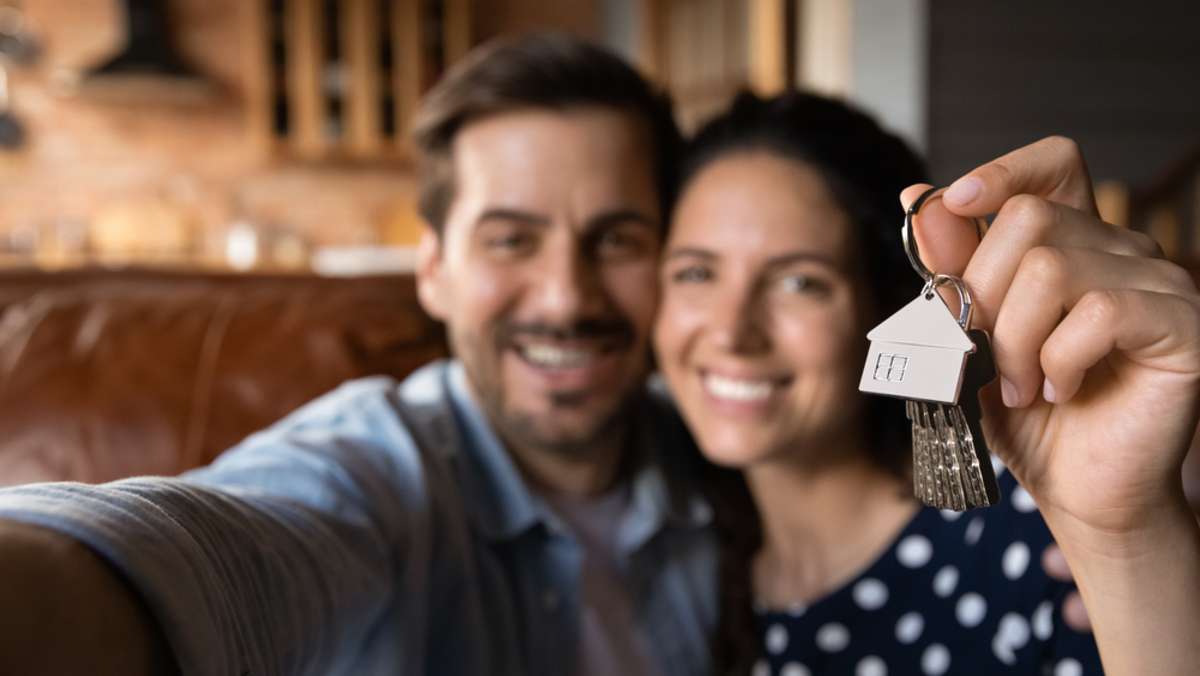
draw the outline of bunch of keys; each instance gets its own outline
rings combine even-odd
[[[914,491],[919,500],[933,507],[958,511],[995,504],[999,499],[999,489],[981,426],[982,414],[977,392],[997,376],[986,331],[971,328],[972,302],[969,290],[961,278],[932,272],[921,262],[913,230],[913,220],[920,208],[940,190],[933,188],[921,195],[907,210],[901,235],[910,263],[926,283],[917,298],[869,332],[870,347],[859,387],[860,391],[905,399],[907,418],[912,422]],[[959,296],[960,308],[957,320],[938,292],[939,287],[951,285]],[[982,234],[982,222],[976,224]]]

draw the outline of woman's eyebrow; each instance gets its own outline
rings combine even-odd
[[[686,246],[670,249],[665,257],[665,261],[677,258],[686,257],[709,259],[716,259],[718,255],[710,250],[693,247]]]
[[[766,266],[774,268],[779,267],[784,267],[795,263],[808,262],[814,262],[819,263],[833,267],[837,267],[836,261],[826,254],[808,251],[796,251],[773,257],[767,260]]]

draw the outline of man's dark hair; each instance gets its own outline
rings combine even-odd
[[[439,233],[454,195],[454,171],[451,154],[457,132],[472,121],[494,114],[527,108],[565,110],[578,106],[597,106],[626,112],[644,125],[651,143],[663,218],[667,214],[674,195],[674,174],[682,139],[673,116],[670,100],[621,58],[603,48],[564,33],[537,33],[518,38],[499,39],[477,48],[445,75],[423,100],[415,118],[413,131],[419,160],[419,214]]]

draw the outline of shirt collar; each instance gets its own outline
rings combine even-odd
[[[672,471],[679,455],[692,443],[668,400],[659,393],[647,391],[645,401],[635,407],[636,414],[632,452],[637,463],[631,477],[631,497],[628,510],[621,520],[617,546],[624,552],[633,552],[666,526],[703,527],[711,521],[712,513],[708,503],[700,497],[687,471]],[[486,536],[495,540],[512,540],[540,524],[557,531],[562,524],[542,499],[531,492],[474,396],[461,363],[454,359],[446,367],[446,388],[464,443],[463,483],[476,521]]]

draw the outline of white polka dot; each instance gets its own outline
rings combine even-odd
[[[754,665],[752,671],[752,676],[770,676],[771,670],[768,662],[764,659],[759,659]]]
[[[1012,502],[1015,509],[1021,512],[1028,513],[1037,509],[1037,505],[1031,495],[1023,487],[1018,486],[1012,494]]]
[[[994,473],[997,478],[1006,470],[1006,468],[1001,459],[992,453],[991,458],[991,463]]]
[[[1008,613],[1001,618],[997,632],[992,641],[992,648],[995,655],[1003,662],[1011,666],[1016,663],[1016,651],[1021,649],[1028,643],[1030,635],[1029,623],[1021,616],[1014,613]]]
[[[994,655],[1003,663],[1009,666],[1014,666],[1016,663],[1016,655],[1012,648],[1005,644],[998,634],[992,641],[992,650]]]
[[[956,589],[959,578],[959,571],[953,565],[947,565],[938,571],[933,580],[933,589],[936,595],[943,598],[950,596]]]
[[[951,656],[948,649],[944,645],[938,644],[931,644],[924,652],[921,659],[922,670],[929,676],[940,676],[946,673],[949,668],[951,661]]]
[[[964,537],[966,544],[973,545],[978,542],[982,534],[985,525],[982,518],[976,517],[967,526]]]
[[[855,673],[856,676],[886,676],[887,672],[886,664],[880,657],[872,655],[864,658],[858,663]]]
[[[1082,676],[1083,672],[1082,665],[1076,660],[1072,658],[1067,658],[1060,661],[1055,667],[1054,672],[1054,676]]]
[[[906,645],[911,644],[918,640],[924,628],[924,621],[922,616],[918,612],[912,611],[901,616],[897,623],[895,632],[897,640],[901,643]]]
[[[1044,641],[1050,638],[1053,632],[1053,604],[1049,601],[1045,601],[1038,606],[1033,615],[1032,626],[1034,636],[1040,640]]]
[[[964,627],[972,628],[981,623],[986,615],[987,605],[983,597],[976,593],[971,592],[964,595],[960,598],[956,606],[956,616],[958,620]]]
[[[786,628],[778,624],[772,624],[768,629],[765,636],[765,646],[769,654],[780,655],[787,647],[789,641],[789,637]]]
[[[961,517],[963,513],[958,511],[952,510],[941,510],[941,514],[944,519],[951,522],[955,521]]]
[[[888,588],[880,580],[873,578],[865,578],[855,585],[852,592],[854,600],[864,610],[877,610],[885,604],[889,596]]]
[[[843,625],[839,623],[829,623],[822,626],[816,633],[815,638],[817,646],[826,652],[832,653],[841,651],[850,643],[850,635],[848,629]]]
[[[1004,636],[1015,649],[1023,648],[1028,642],[1030,638],[1031,629],[1028,621],[1021,615],[1014,613],[1008,613],[1002,617],[999,625],[998,634]]]
[[[807,609],[805,605],[802,603],[797,602],[790,605],[787,611],[792,617],[800,617],[804,615]]]
[[[1017,541],[1010,544],[1004,553],[1002,559],[1002,568],[1005,575],[1009,580],[1016,580],[1022,576],[1026,571],[1030,560],[1030,551],[1028,546],[1022,542]]]
[[[810,670],[802,664],[797,662],[789,662],[784,665],[780,671],[780,676],[810,676],[811,674]]]
[[[899,543],[897,550],[897,557],[904,566],[911,568],[918,568],[926,564],[932,556],[932,545],[926,537],[914,534],[907,537]]]

